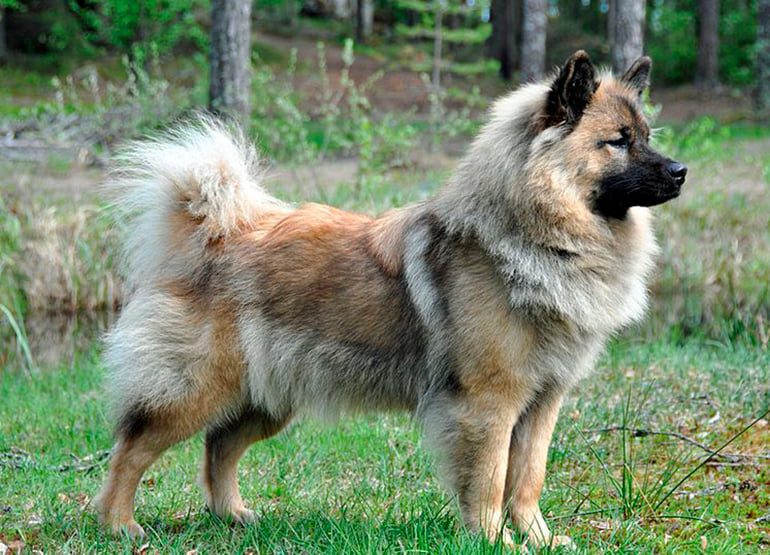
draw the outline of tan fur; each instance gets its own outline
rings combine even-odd
[[[607,338],[642,315],[646,302],[646,281],[656,249],[647,208],[636,207],[616,218],[600,212],[594,203],[604,176],[631,166],[636,151],[602,147],[622,131],[644,140],[649,131],[638,109],[638,87],[650,66],[643,59],[624,82],[605,74],[590,96],[551,101],[571,90],[555,83],[529,85],[499,100],[490,110],[490,119],[445,187],[435,198],[373,218],[315,204],[290,208],[261,189],[258,156],[241,138],[230,139],[222,126],[207,120],[130,149],[114,186],[127,223],[127,275],[133,294],[108,338],[106,352],[118,439],[108,478],[99,497],[100,516],[111,529],[143,533],[133,518],[133,499],[143,471],[169,446],[206,427],[206,449],[200,478],[207,504],[218,515],[246,523],[255,517],[241,499],[236,476],[237,462],[249,444],[275,434],[294,417],[311,414],[330,420],[349,411],[398,408],[410,409],[423,426],[427,445],[434,449],[444,481],[457,496],[464,525],[491,540],[512,544],[506,516],[537,545],[563,544],[569,540],[551,535],[538,506],[550,440],[564,393],[590,371]],[[576,53],[558,79],[576,79],[587,91],[585,53]]]

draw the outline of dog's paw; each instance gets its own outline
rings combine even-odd
[[[220,507],[216,510],[210,507],[209,508],[210,511],[224,521],[245,525],[256,522],[257,518],[256,513],[242,505],[235,506],[231,506],[226,508]]]
[[[550,543],[550,547],[554,548],[557,547],[561,547],[573,550],[577,547],[576,546],[569,536],[563,535],[556,535],[551,538]]]
[[[111,529],[113,534],[117,536],[125,535],[134,540],[140,540],[144,538],[146,534],[143,528],[134,519],[126,522],[112,524]]]
[[[245,525],[254,523],[257,519],[256,513],[252,510],[248,509],[244,507],[232,510],[232,511],[230,516],[234,522]]]
[[[514,539],[512,532],[506,528],[501,533],[500,541],[507,552],[508,551],[512,553],[528,555],[530,551],[527,547],[526,542],[523,544],[518,544]]]

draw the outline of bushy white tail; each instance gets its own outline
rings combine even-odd
[[[115,168],[107,185],[123,224],[127,226],[123,252],[125,276],[130,286],[153,280],[164,273],[174,250],[189,248],[191,243],[178,244],[180,232],[196,236],[187,238],[202,246],[212,239],[225,238],[268,210],[284,206],[282,202],[267,193],[260,185],[264,173],[258,153],[237,128],[230,128],[208,117],[200,116],[193,120],[174,127],[154,137],[129,143],[115,158]]]

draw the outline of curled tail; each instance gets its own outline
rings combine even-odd
[[[238,129],[229,127],[209,117],[200,116],[193,120],[174,127],[154,137],[129,143],[116,157],[114,169],[106,188],[111,195],[120,221],[126,228],[123,252],[125,277],[131,287],[166,277],[172,278],[191,269],[205,246],[245,228],[262,214],[286,206],[260,186],[264,174],[259,156],[253,146]]]

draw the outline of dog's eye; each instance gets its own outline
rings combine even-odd
[[[626,149],[629,147],[629,141],[627,137],[623,136],[619,138],[612,140],[608,140],[604,141],[604,143],[611,146],[615,148]]]

